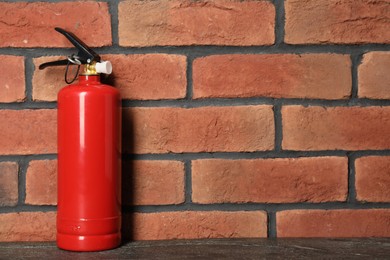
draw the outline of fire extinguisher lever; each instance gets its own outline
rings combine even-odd
[[[80,64],[89,64],[93,62],[93,61],[98,62],[100,61],[100,56],[97,54],[83,42],[75,35],[74,34],[56,26],[55,30],[60,33],[64,35],[79,51],[77,55],[77,59],[82,63]]]
[[[80,66],[82,64],[86,65],[86,71],[95,73],[93,75],[100,73],[110,74],[112,70],[111,63],[107,61],[105,62],[101,62],[101,57],[96,53],[75,35],[61,28],[56,27],[55,30],[63,35],[78,49],[78,53],[68,56],[67,59],[63,60],[48,62],[41,64],[39,67],[40,70],[52,66],[66,66],[65,79],[66,83],[70,84],[77,78]],[[70,64],[78,65],[78,68],[74,78],[69,82],[67,78],[68,70]]]
[[[63,60],[44,63],[39,66],[39,69],[43,69],[50,66],[55,66],[68,65],[69,62],[77,65],[86,64],[90,64],[93,62],[100,62],[101,59],[99,55],[96,53],[82,41],[75,35],[74,34],[56,26],[55,30],[60,33],[64,35],[78,50],[78,51],[77,55],[73,55],[69,56],[67,60]]]

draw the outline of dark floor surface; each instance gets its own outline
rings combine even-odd
[[[147,241],[129,242],[116,249],[100,252],[80,253],[64,251],[57,248],[55,243],[39,243],[35,242],[13,243],[0,243],[0,259],[70,259],[74,260],[79,259],[356,259],[390,259],[390,238],[372,238],[370,239],[226,239],[192,240],[154,241]]]

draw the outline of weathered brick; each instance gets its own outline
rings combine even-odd
[[[307,107],[299,106],[286,106],[282,108],[282,115],[283,135],[282,148],[288,150],[371,150],[386,149],[390,148],[390,115],[390,107],[325,107],[311,106]]]
[[[56,237],[56,212],[19,212],[17,213],[10,213],[0,214],[0,241],[4,242],[17,241],[54,241]]]
[[[193,68],[193,72],[194,98],[223,97],[252,97],[256,96],[294,98],[335,99],[343,99],[349,97],[351,93],[351,62],[349,56],[345,55],[331,54],[303,54],[301,55],[289,54],[243,55],[237,54],[235,55],[218,55],[199,58],[194,61]]]
[[[126,162],[122,174],[123,178],[122,193],[124,197],[123,200],[123,204],[132,205],[158,205],[179,204],[184,202],[184,165],[182,162],[174,161],[141,161],[137,160]]]
[[[390,99],[390,75],[389,71],[390,65],[390,52],[371,52],[364,55],[363,58],[362,63],[359,67],[358,74],[358,95],[360,98],[383,99]]]
[[[368,0],[315,0],[285,0],[285,7],[286,18],[285,29],[285,42],[292,44],[306,44],[310,43],[315,44],[348,44],[371,43],[390,43],[390,8],[389,0],[376,1]]]
[[[141,213],[130,214],[125,216],[123,236],[136,240],[153,240],[176,239],[219,238],[267,237],[267,214],[262,211],[237,211],[233,212],[223,211],[182,211],[180,212]]]
[[[123,99],[153,100],[164,99],[173,99],[184,98],[186,94],[187,79],[186,74],[187,61],[185,56],[178,55],[158,54],[144,54],[140,55],[108,55],[104,57],[113,63],[113,75],[115,87],[119,89]]]
[[[294,210],[277,212],[276,216],[277,228],[277,236],[280,237],[388,237],[390,234],[390,209],[351,210]]]
[[[46,68],[42,70],[38,69],[39,65],[47,62],[66,59],[65,57],[59,56],[47,56],[33,59],[35,70],[33,75],[32,86],[32,97],[34,101],[56,101],[58,93],[62,87],[67,86],[64,79],[65,71],[66,70],[64,66],[55,66]],[[73,74],[69,76],[69,79],[73,77]],[[74,69],[74,67],[70,67]]]
[[[157,54],[144,54],[140,55],[103,55],[102,59],[111,61],[113,68],[113,74],[107,78],[102,78],[102,82],[107,82],[115,87],[120,91],[122,99],[154,100],[165,99],[176,99],[185,97],[187,81],[186,74],[186,57],[179,55]],[[43,70],[37,70],[38,66],[45,62],[52,61],[65,58],[58,56],[47,56],[34,59],[35,69],[33,79],[33,100],[52,101],[56,101],[59,90],[66,85],[64,79],[65,67],[50,67]],[[69,78],[74,77],[71,74]]]
[[[56,153],[57,143],[56,137],[57,127],[57,117],[56,110],[40,109],[35,110],[0,110],[0,133],[2,133],[0,136],[0,155],[9,155],[13,154],[17,155],[28,154],[43,154]]]
[[[0,3],[0,22],[0,34],[2,39],[0,42],[0,47],[67,47],[74,46],[62,35],[54,31],[54,27],[60,27],[75,34],[88,45],[96,47],[111,45],[112,41],[111,34],[111,26],[110,15],[108,9],[108,3],[92,1],[73,1],[71,2],[60,2],[56,3],[42,2],[20,2],[16,3],[8,2],[4,2]]]
[[[0,55],[0,76],[1,80],[0,85],[0,102],[19,102],[25,100],[25,85],[24,58],[19,56]]]
[[[274,145],[274,124],[272,107],[264,105],[256,106],[219,107],[181,108],[135,108],[123,110],[124,137],[123,148],[123,152],[131,152],[139,154],[146,153],[177,153],[192,152],[243,151],[247,152],[272,149]]]
[[[18,201],[18,164],[15,162],[0,162],[0,206],[15,206]]]
[[[356,195],[357,199],[361,201],[376,202],[390,202],[390,156],[369,156],[356,159],[355,164],[355,177]]]
[[[161,0],[155,1],[124,1],[119,3],[119,43],[123,46],[188,45],[234,45],[238,46],[257,45],[270,45],[274,43],[275,7],[268,1],[230,1],[226,0],[206,1],[165,1]]]
[[[57,205],[57,160],[36,160],[30,162],[28,166],[26,177],[26,196],[25,203],[33,205]]]
[[[174,161],[130,161],[125,163],[123,170],[123,189],[124,199],[123,203],[129,205],[157,205],[178,204],[184,202],[184,167],[183,163]],[[30,162],[27,172],[26,183],[26,204],[39,205],[57,205],[57,160],[40,160]]]
[[[347,158],[341,157],[316,157],[314,158],[261,159],[249,160],[224,160],[220,159],[204,160],[196,160],[192,162],[192,200],[196,203],[245,203],[249,202],[272,203],[311,202],[345,201],[348,193],[348,162]]]

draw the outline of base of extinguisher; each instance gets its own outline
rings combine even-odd
[[[78,236],[66,234],[57,233],[57,246],[61,249],[72,251],[101,251],[106,250],[113,249],[119,246],[121,242],[121,234],[117,233],[104,235],[86,236]]]

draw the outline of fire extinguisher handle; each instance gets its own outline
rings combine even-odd
[[[64,35],[78,50],[79,51],[77,55],[78,60],[83,64],[89,64],[93,62],[93,61],[98,62],[100,61],[101,57],[90,48],[74,34],[56,26],[55,30],[60,33]]]
[[[61,66],[68,65],[69,61],[70,60],[59,60],[57,61],[47,62],[40,65],[39,64],[39,69],[41,70],[47,68],[45,67],[56,66]]]
[[[65,78],[65,82],[69,84],[73,82],[77,77],[80,69],[80,65],[85,64],[83,75],[99,75],[100,73],[109,74],[112,72],[112,67],[110,62],[106,61],[107,62],[101,61],[101,57],[90,48],[74,34],[63,29],[56,26],[55,30],[63,35],[78,49],[78,53],[68,56],[67,59],[55,61],[47,62],[40,65],[39,68],[41,70],[47,67],[54,66],[66,66]],[[73,79],[70,82],[67,78],[69,66],[73,64],[78,66],[77,70]]]

